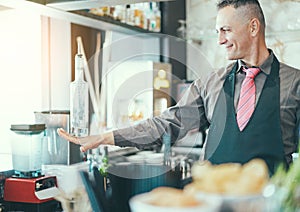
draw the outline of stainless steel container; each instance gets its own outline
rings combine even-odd
[[[51,110],[49,111],[35,112],[35,119],[36,123],[44,123],[46,126],[46,138],[43,143],[42,150],[42,165],[57,164],[63,164],[68,165],[82,161],[82,158],[80,153],[79,146],[69,142],[60,137],[57,133],[57,128],[64,128],[69,133],[69,122],[70,112],[65,110]]]

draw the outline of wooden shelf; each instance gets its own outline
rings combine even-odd
[[[107,23],[112,24],[115,26],[123,27],[124,29],[128,29],[128,30],[137,32],[142,33],[155,33],[155,32],[143,29],[143,28],[138,27],[121,22],[113,19],[114,18],[103,16],[99,16],[91,13],[85,10],[79,10],[77,11],[72,11],[71,13],[77,14],[85,17],[92,18],[90,19],[101,21]]]
[[[65,20],[75,24],[82,25],[93,28],[101,30],[107,30],[114,31],[130,35],[135,35],[139,33],[145,35],[145,37],[148,35],[155,36],[155,33],[138,27],[133,26],[105,17],[101,17],[87,12],[83,10],[79,11],[71,11],[69,12],[61,10],[46,6],[40,1],[36,0],[32,1],[14,0],[0,0],[0,12],[11,9],[16,9],[27,10],[31,12],[40,14],[41,15],[53,18]]]
[[[70,11],[86,9],[101,7],[105,6],[109,6],[122,5],[139,3],[148,2],[152,2],[171,1],[175,1],[173,0],[31,0],[39,3],[43,3],[47,6],[66,11]]]

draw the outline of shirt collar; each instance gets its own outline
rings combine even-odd
[[[269,56],[263,63],[259,68],[261,69],[261,71],[268,75],[270,74],[271,70],[272,63],[274,59],[274,55],[272,50],[270,49],[268,49],[270,54]],[[245,63],[241,60],[236,61],[238,62],[238,67],[237,72],[239,72],[244,65],[245,67]]]

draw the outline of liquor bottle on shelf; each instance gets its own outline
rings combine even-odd
[[[80,137],[88,135],[89,117],[88,110],[89,105],[88,98],[88,83],[84,79],[84,74],[83,55],[82,55],[80,46],[78,43],[78,51],[75,57],[75,79],[70,85],[70,124],[71,134]]]
[[[161,32],[161,12],[159,7],[159,3],[154,3],[150,2],[148,3],[141,3],[122,5],[118,5],[114,7],[110,7],[92,8],[88,11],[91,13],[100,16],[104,16],[126,24],[132,26],[138,27],[147,30],[155,32]]]
[[[155,32],[160,32],[161,30],[161,12],[159,8],[159,4],[157,3],[153,3],[155,4],[153,8],[153,11],[155,19],[155,28],[152,30]]]

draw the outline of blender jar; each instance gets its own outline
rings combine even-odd
[[[13,133],[11,142],[12,146],[12,156],[13,168],[16,175],[22,177],[23,174],[25,178],[26,177],[33,177],[41,175],[42,157],[41,153],[42,149],[42,144],[43,138],[45,134],[45,124],[35,124],[29,125],[26,124],[22,125],[11,125],[11,130],[15,133]]]

